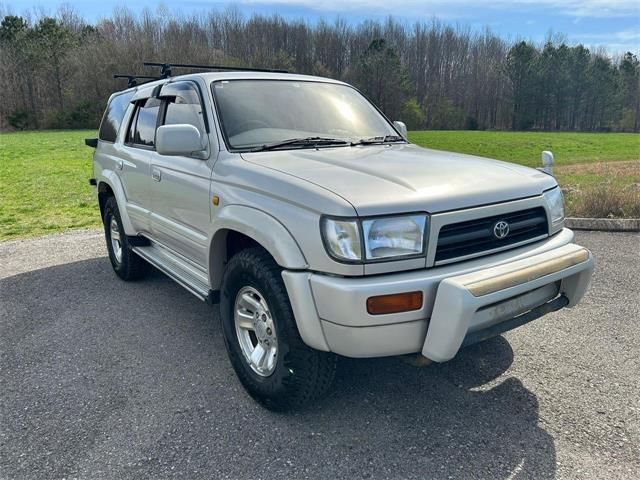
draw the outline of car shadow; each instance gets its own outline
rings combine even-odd
[[[399,358],[375,359],[341,359],[334,388],[329,401],[323,407],[344,418],[344,425],[348,425],[353,411],[363,410],[367,412],[367,428],[354,427],[360,437],[371,440],[373,444],[403,446],[392,463],[391,478],[405,478],[406,465],[418,465],[438,478],[554,478],[556,466],[554,439],[539,425],[537,397],[518,379],[507,374],[513,359],[513,351],[504,337],[497,337],[462,350],[451,362],[423,367],[410,366]]]
[[[508,375],[514,352],[502,336],[465,349],[451,362],[420,368],[408,365],[399,358],[363,359],[341,358],[334,386],[327,398],[303,411],[284,414],[265,411],[245,394],[227,360],[216,309],[204,304],[159,272],[142,281],[126,283],[115,278],[105,257],[27,272],[0,280],[0,383],[2,387],[0,477],[95,477],[114,478],[147,477],[312,478],[553,478],[556,467],[555,444],[540,422],[537,397],[518,378]]]

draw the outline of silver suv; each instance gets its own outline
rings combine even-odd
[[[333,378],[337,355],[356,357],[411,355],[423,361],[447,362],[464,346],[491,337],[561,308],[574,306],[585,293],[594,267],[591,252],[573,243],[574,234],[564,227],[563,197],[554,177],[538,170],[484,158],[421,148],[407,142],[404,124],[390,121],[355,88],[335,80],[293,74],[238,70],[167,76],[111,95],[97,139],[86,142],[95,147],[94,176],[110,259],[116,274],[125,281],[142,278],[153,264],[200,299],[219,305],[222,330],[231,363],[248,393],[271,409],[286,409],[306,403],[326,392]]]

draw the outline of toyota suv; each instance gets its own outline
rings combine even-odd
[[[248,393],[267,407],[279,410],[298,407],[324,394],[331,384],[338,356],[369,357],[412,355],[426,363],[450,361],[462,347],[489,338],[580,301],[592,276],[593,260],[590,251],[574,243],[574,234],[564,226],[563,196],[554,177],[542,171],[490,159],[418,147],[408,142],[405,124],[393,122],[352,86],[336,80],[280,72],[237,69],[171,76],[166,64],[160,78],[128,88],[111,96],[96,139],[86,139],[94,148],[94,177],[110,260],[116,274],[125,281],[141,279],[155,266],[200,299],[219,306],[221,327],[231,364]]]

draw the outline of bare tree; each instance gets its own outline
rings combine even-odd
[[[116,9],[112,15],[91,26],[67,6],[54,17],[20,18],[3,11],[0,27],[0,88],[14,95],[6,95],[0,107],[0,128],[29,128],[96,127],[109,94],[125,85],[112,78],[113,73],[128,72],[150,74],[157,71],[142,66],[142,61],[154,61],[282,68],[299,73],[328,76],[353,82],[391,117],[407,116],[413,128],[490,129],[617,130],[640,131],[640,63],[631,53],[615,60],[602,51],[592,52],[580,45],[570,47],[562,36],[554,36],[539,46],[520,41],[511,44],[488,30],[476,33],[467,28],[455,28],[435,20],[405,25],[390,17],[382,21],[369,20],[353,26],[340,19],[311,24],[301,20],[286,20],[278,15],[245,17],[234,7],[188,15],[174,14],[163,8],[135,15],[125,8]]]

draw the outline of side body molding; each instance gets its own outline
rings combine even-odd
[[[116,173],[110,170],[103,169],[97,179],[98,186],[102,182],[107,183],[114,193],[119,207],[119,210],[125,233],[132,236],[137,234],[130,220],[127,210],[127,201],[125,193],[120,180]]]
[[[211,288],[215,290],[220,288],[222,275],[226,258],[226,243],[227,233],[231,230],[239,232],[251,238],[264,247],[281,267],[288,269],[300,270],[308,268],[308,264],[299,246],[285,226],[272,216],[265,212],[255,208],[239,205],[229,205],[224,207],[212,222],[213,230],[210,236],[209,259],[209,276]]]

